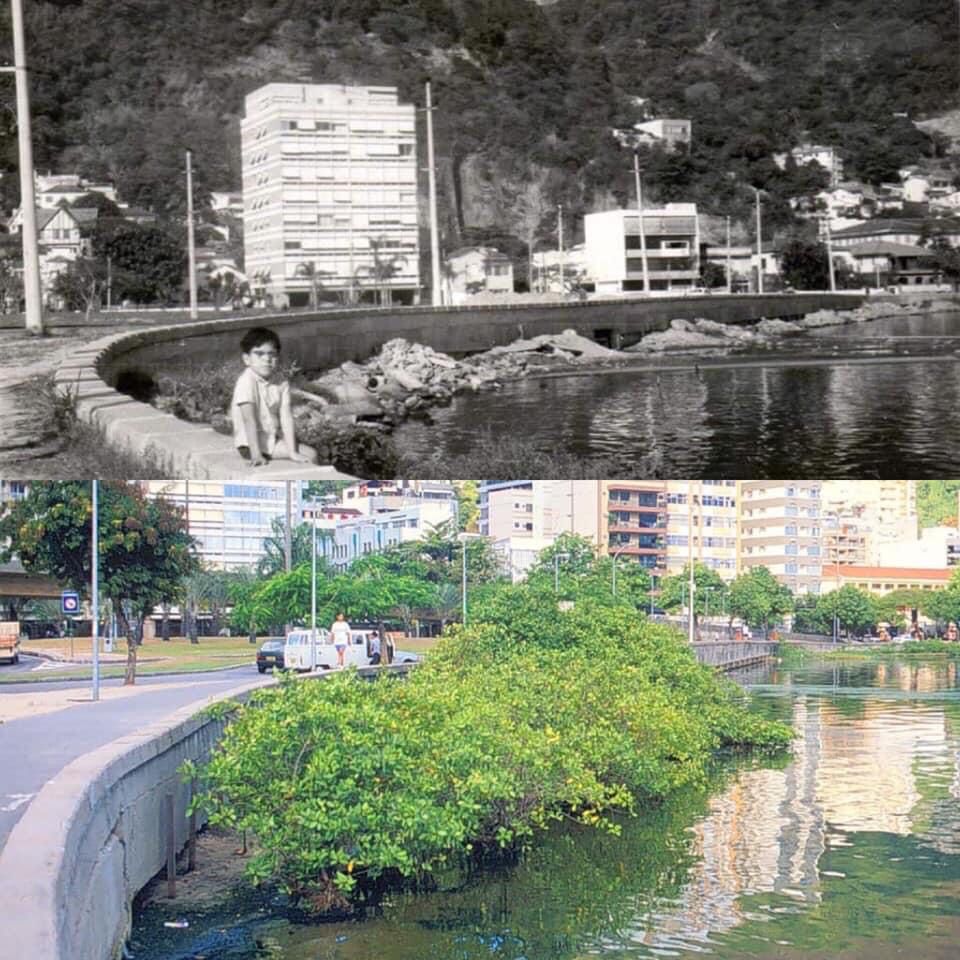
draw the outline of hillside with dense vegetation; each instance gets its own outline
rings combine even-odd
[[[747,235],[753,185],[769,190],[767,223],[783,231],[791,222],[787,199],[819,181],[806,170],[778,170],[770,157],[808,138],[837,146],[852,174],[875,182],[895,176],[897,165],[944,152],[945,137],[918,131],[911,122],[956,106],[957,9],[949,0],[806,0],[565,0],[542,6],[524,0],[66,0],[49,0],[26,5],[37,168],[115,180],[122,199],[176,219],[183,211],[183,149],[193,148],[200,191],[240,188],[239,124],[245,94],[269,81],[396,84],[404,100],[422,105],[424,79],[433,78],[444,245],[508,235],[518,244],[553,230],[555,203],[563,202],[575,233],[582,213],[629,200],[632,191],[631,156],[610,133],[652,114],[693,120],[693,148],[681,154],[643,147],[645,179],[652,201],[693,200],[708,214],[731,215]],[[8,74],[0,87],[0,206],[9,211],[17,201],[13,84]],[[2,5],[0,36],[9,37],[9,9]]]

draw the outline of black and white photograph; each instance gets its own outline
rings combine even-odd
[[[949,475],[960,452],[957,287],[960,271],[960,7],[949,0],[783,2],[779,0],[488,0],[129,2],[8,0],[0,11],[0,344],[0,464],[9,475],[227,478],[449,476],[939,477]]]

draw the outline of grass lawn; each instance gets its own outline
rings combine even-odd
[[[145,640],[138,651],[137,674],[142,675],[176,672],[195,672],[253,663],[262,638],[253,646],[246,637],[201,637],[199,643],[194,645],[184,638],[176,638],[166,642],[158,639]],[[68,638],[27,640],[22,643],[22,650],[56,657],[88,659],[92,656],[91,637],[77,637],[72,641]],[[65,663],[61,666],[48,666],[41,670],[25,673],[0,670],[0,682],[27,682],[53,678],[62,679],[83,678],[90,674],[90,664]],[[125,670],[126,656],[126,642],[123,638],[115,645],[113,653],[105,653],[101,637],[101,675],[105,677],[122,676]]]
[[[199,637],[199,643],[194,645],[184,638],[145,640],[137,652],[137,675],[198,672],[253,663],[259,646],[268,638],[259,637],[256,644],[250,644],[246,637],[218,637]],[[91,637],[78,637],[73,639],[63,638],[28,640],[22,642],[22,650],[59,658],[89,660],[92,656]],[[51,665],[29,673],[0,670],[0,683],[16,683],[40,681],[50,679],[81,679],[90,676],[91,667],[89,663],[66,662],[61,665]],[[126,659],[126,641],[121,638],[110,653],[104,653],[102,637],[100,662],[102,678],[117,677],[124,675]],[[397,649],[422,654],[433,648],[438,638],[408,638],[397,639]]]

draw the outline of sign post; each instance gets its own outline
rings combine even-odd
[[[61,612],[68,620],[67,625],[70,635],[70,647],[71,661],[74,657],[74,640],[72,627],[69,623],[69,618],[78,614],[80,610],[80,601],[79,594],[75,591],[62,591],[61,596]]]

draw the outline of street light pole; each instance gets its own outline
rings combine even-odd
[[[629,545],[623,545],[615,551],[612,557],[612,596],[616,597],[617,593],[616,586],[616,574],[617,560],[620,554],[626,550]]]
[[[187,149],[186,154],[187,221],[188,251],[188,273],[190,318],[195,321],[198,317],[196,258],[192,166],[192,152]]]
[[[566,560],[570,558],[569,553],[555,553],[553,559],[555,575],[555,595],[559,593],[559,562],[561,559]]]
[[[432,306],[440,306],[443,302],[440,271],[439,236],[437,206],[437,196],[434,151],[431,87],[430,80],[425,83],[425,107],[427,136],[428,190],[428,198],[430,230]]]
[[[316,669],[316,518],[314,513],[311,517],[312,525],[311,580],[311,670]]]
[[[639,161],[638,152],[634,151],[634,167],[640,246],[643,286],[643,291],[646,295],[650,290],[648,265],[645,238],[645,229],[643,218],[642,185],[639,168]]]
[[[4,68],[4,72],[15,72],[19,170],[21,201],[21,231],[26,330],[33,335],[42,335],[45,331],[43,322],[37,227],[27,64],[22,0],[11,0],[14,49],[14,67]]]
[[[756,239],[757,259],[758,263],[757,268],[757,292],[761,294],[764,293],[763,278],[762,237],[762,226],[761,211],[760,192],[760,188],[753,188],[755,193],[756,211],[756,231],[757,235]]]
[[[563,207],[561,203],[558,207],[558,244],[559,262],[560,284],[560,293],[564,293],[564,257],[563,234]]]
[[[100,697],[99,630],[99,580],[98,576],[99,556],[98,533],[98,479],[92,479],[92,516],[91,520],[92,558],[92,581],[91,588],[92,624],[92,701],[98,701]]]
[[[467,624],[468,607],[467,598],[467,541],[471,539],[482,539],[482,535],[464,532],[457,534],[457,540],[461,543],[462,549],[462,566],[461,577],[462,599],[462,623],[465,628]]]

